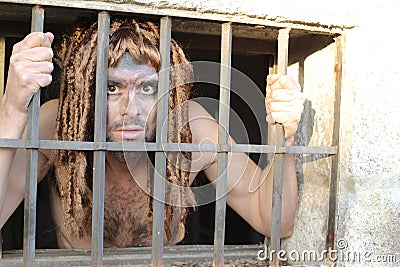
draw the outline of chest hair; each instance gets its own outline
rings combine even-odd
[[[148,195],[132,180],[132,182],[123,185],[112,182],[106,182],[104,201],[104,245],[107,247],[120,247],[143,246],[150,246],[151,236],[147,228],[147,207]]]

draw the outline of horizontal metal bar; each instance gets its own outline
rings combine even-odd
[[[64,0],[65,1],[43,0],[0,0],[0,2],[23,4],[39,4],[45,6],[76,8],[95,10],[113,11],[140,14],[144,14],[176,17],[226,22],[234,22],[242,24],[249,24],[280,28],[285,28],[290,26],[292,29],[296,29],[333,34],[342,34],[345,28],[351,28],[355,25],[328,25],[303,22],[293,21],[289,19],[285,21],[270,20],[264,17],[263,18],[259,18],[252,16],[227,14],[215,12],[201,12],[193,10],[163,6],[159,8],[155,5],[145,5],[141,3],[130,2],[126,4],[98,1]]]
[[[99,150],[110,151],[124,151],[128,152],[133,151],[154,151],[177,152],[181,151],[202,152],[221,152],[244,153],[274,153],[278,154],[282,153],[293,154],[322,154],[333,155],[337,154],[337,146],[296,146],[277,148],[275,146],[267,145],[245,144],[222,145],[216,144],[200,144],[178,143],[168,143],[164,144],[131,142],[127,143],[115,142],[94,142],[72,141],[42,140],[34,142],[29,140],[9,139],[0,139],[0,148],[18,148],[22,149],[29,148],[34,148],[50,150],[90,150],[95,151]]]
[[[90,266],[90,250],[70,249],[52,249],[50,250],[36,250],[36,262],[37,266],[61,267],[68,266]],[[169,265],[168,263],[185,263],[185,266],[192,266],[188,263],[193,263],[193,267],[200,262],[208,266],[211,266],[213,247],[212,245],[181,245],[177,246],[168,246],[164,247],[164,255],[165,265]],[[111,266],[149,266],[150,262],[151,247],[136,247],[132,248],[116,248],[104,249],[104,265]],[[225,261],[238,259],[252,260],[260,249],[264,247],[258,245],[225,245]],[[4,251],[4,259],[0,259],[0,266],[5,267],[20,267],[22,263],[21,251]],[[176,267],[181,265],[175,264]]]

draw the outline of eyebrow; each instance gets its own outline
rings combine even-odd
[[[148,85],[154,87],[158,87],[158,78],[150,78],[146,79],[145,77],[141,77],[136,80],[138,80],[138,84],[144,85]],[[107,85],[118,85],[126,83],[123,81],[125,80],[116,77],[107,79]]]
[[[118,78],[114,77],[116,78],[112,78],[108,77],[107,82],[107,84],[111,84],[115,85],[120,84],[124,82],[123,79]]]
[[[152,79],[148,79],[142,82],[142,85],[148,85],[154,87],[158,87],[158,79],[156,78],[150,78]]]

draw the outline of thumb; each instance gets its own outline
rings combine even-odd
[[[52,46],[51,45],[54,39],[54,35],[50,32],[47,32],[43,35],[45,35],[45,40],[46,38],[45,42],[48,46]]]

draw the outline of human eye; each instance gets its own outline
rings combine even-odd
[[[118,86],[114,85],[108,85],[108,89],[107,93],[110,95],[114,95],[119,94],[120,91]]]
[[[157,90],[156,89],[154,86],[150,85],[148,85],[144,84],[141,88],[141,93],[145,95],[151,95],[155,94]]]

